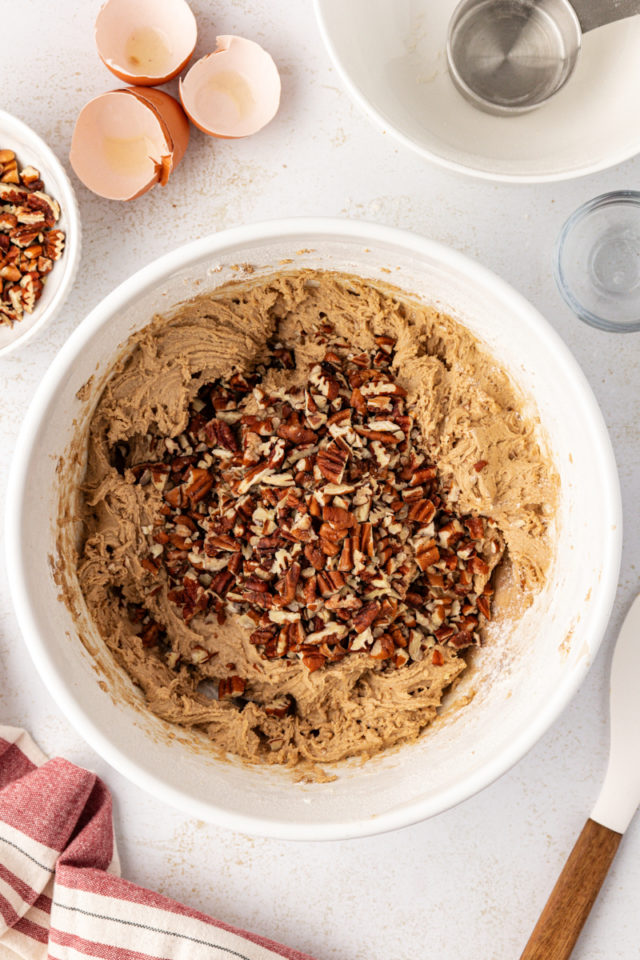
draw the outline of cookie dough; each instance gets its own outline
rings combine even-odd
[[[490,516],[502,531],[513,575],[507,579],[527,603],[543,584],[552,551],[552,524],[558,481],[534,420],[522,413],[522,401],[511,381],[464,326],[430,308],[412,302],[398,291],[339,274],[301,271],[219,289],[214,296],[200,296],[165,318],[158,318],[133,338],[106,385],[90,423],[87,472],[82,495],[84,534],[77,561],[79,583],[90,614],[115,659],[141,688],[149,708],[169,722],[203,730],[217,750],[251,761],[297,765],[306,761],[331,763],[355,755],[372,755],[393,745],[415,739],[434,718],[445,691],[466,667],[465,657],[445,649],[445,664],[436,666],[428,659],[389,671],[363,654],[311,673],[298,661],[264,661],[248,641],[249,630],[231,616],[222,624],[197,616],[187,625],[170,599],[160,576],[156,595],[149,597],[150,574],[143,564],[160,500],[152,485],[137,485],[130,471],[118,466],[119,449],[126,447],[130,463],[146,460],[150,432],[174,438],[186,428],[189,404],[203,383],[254,369],[274,336],[295,352],[296,370],[269,371],[270,388],[293,381],[303,384],[311,366],[322,359],[322,350],[310,335],[326,321],[358,348],[372,351],[376,334],[396,338],[395,374],[416,414],[427,451],[461,512]],[[190,650],[196,642],[215,655],[209,664],[233,664],[234,672],[250,679],[251,698],[239,708],[233,701],[211,699],[202,680],[216,675],[215,667],[176,670],[143,645],[125,612],[127,605],[143,604],[171,635],[174,649]],[[295,697],[295,716],[268,716],[261,705],[287,695]]]

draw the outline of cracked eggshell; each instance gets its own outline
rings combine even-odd
[[[70,162],[77,176],[93,192],[108,199],[131,200],[146,192],[157,183],[165,185],[170,175],[183,157],[189,138],[189,122],[177,101],[167,93],[143,87],[130,87],[102,94],[87,103],[78,116],[71,143]]]
[[[95,40],[99,55],[109,70],[122,80],[137,85],[158,85],[170,80],[183,70],[193,54],[197,38],[197,25],[194,15],[185,0],[106,0],[98,15],[95,26]]]
[[[184,109],[194,125],[207,134],[221,138],[241,138],[257,132],[274,118],[279,106],[281,86],[278,70],[271,56],[257,43],[237,36],[219,36],[215,51],[197,61],[179,83],[180,96]]]

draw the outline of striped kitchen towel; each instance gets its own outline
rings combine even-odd
[[[61,758],[47,759],[23,730],[0,726],[0,960],[41,960],[47,956],[56,960],[80,960],[87,957],[109,960],[274,960],[312,960],[307,955],[231,926],[121,878],[113,833],[111,796],[99,777]]]

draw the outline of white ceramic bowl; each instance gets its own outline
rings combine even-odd
[[[423,238],[379,225],[337,220],[300,219],[240,227],[193,242],[143,268],[100,303],[69,338],[44,377],[25,420],[13,462],[7,508],[7,565],[11,590],[25,641],[51,694],[81,734],[110,763],[142,787],[196,817],[248,833],[295,839],[322,839],[361,836],[399,827],[443,811],[487,785],[523,756],[564,708],[588,670],[605,630],[616,587],[621,543],[621,515],[617,474],[606,429],[589,386],[567,348],[533,307],[499,278],[457,252]],[[58,464],[76,433],[75,421],[85,425],[113,360],[130,334],[179,301],[238,277],[234,264],[254,264],[256,277],[274,272],[286,257],[301,266],[337,269],[389,282],[460,317],[509,370],[545,429],[562,481],[557,554],[546,590],[516,623],[506,623],[484,649],[441,720],[416,743],[367,762],[344,763],[335,783],[294,785],[290,772],[216,761],[201,740],[194,748],[185,746],[180,735],[169,740],[163,722],[130,703],[136,692],[120,701],[100,684],[94,666],[111,660],[81,606],[77,621],[59,599],[48,556],[57,554]],[[474,689],[477,693],[464,709],[456,709],[456,702]],[[91,376],[91,386],[83,403],[76,394]],[[91,656],[77,637],[80,631],[95,653]],[[81,457],[74,468],[78,480],[84,468]]]
[[[492,116],[475,108],[456,90],[448,71],[446,55],[447,28],[457,0],[314,0],[321,34],[340,76],[354,99],[366,110],[377,125],[420,154],[448,168],[493,180],[530,182],[553,181],[590,174],[622,162],[640,151],[637,92],[640,87],[640,17],[635,17],[586,33],[575,71],[564,88],[548,102],[529,113],[513,117]]]
[[[10,149],[14,151],[21,166],[32,165],[40,171],[46,193],[56,199],[61,209],[61,216],[57,226],[66,233],[65,249],[62,257],[48,276],[40,299],[37,303],[32,314],[25,314],[23,319],[12,326],[0,325],[0,356],[5,355],[21,346],[55,318],[59,312],[73,284],[80,259],[81,229],[76,197],[62,164],[47,144],[25,123],[12,115],[0,110],[0,149]]]

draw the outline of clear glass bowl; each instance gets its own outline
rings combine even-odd
[[[557,285],[566,302],[579,318],[600,329],[615,332],[630,332],[640,330],[640,191],[616,191],[599,196],[579,207],[564,224],[556,243],[554,262]]]

